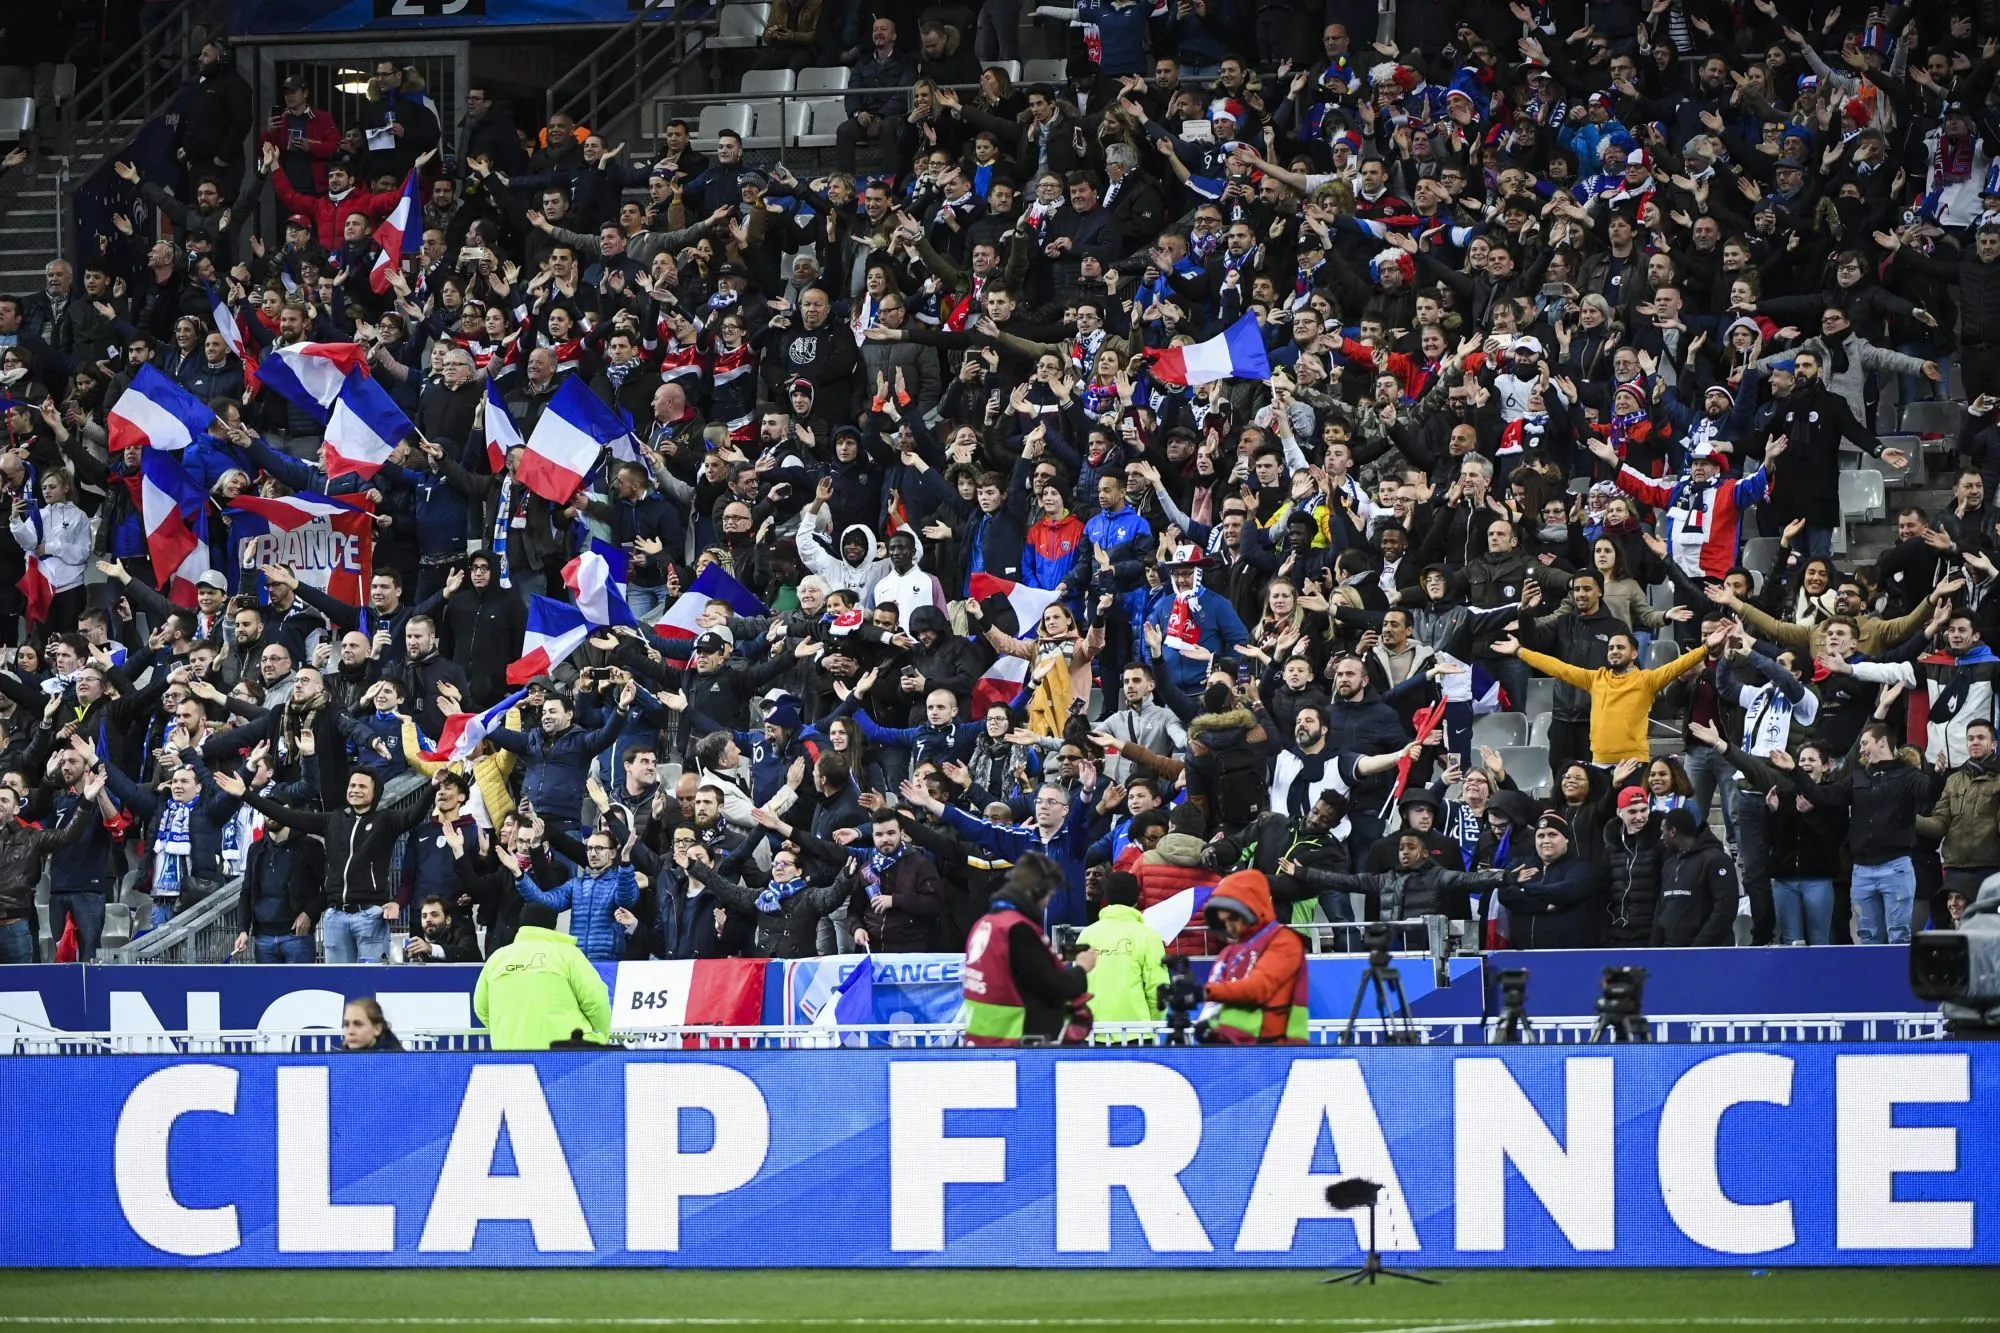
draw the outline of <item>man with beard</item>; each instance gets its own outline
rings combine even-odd
[[[522,756],[526,771],[521,795],[523,805],[561,831],[574,827],[580,818],[587,776],[596,756],[615,741],[622,730],[636,696],[637,686],[628,679],[602,725],[592,732],[576,726],[574,704],[562,694],[550,693],[541,706],[540,727],[529,734],[502,727],[487,733],[496,746]]]
[[[961,712],[969,706],[974,686],[987,664],[980,649],[965,637],[953,634],[944,612],[933,606],[919,606],[909,615],[909,631],[915,642],[909,661],[899,671],[898,686],[914,707],[932,691],[947,691],[954,697]]]
[[[1348,803],[1356,841],[1363,845],[1380,836],[1382,821],[1378,806],[1364,806],[1358,789],[1366,779],[1393,771],[1406,752],[1414,759],[1421,749],[1421,742],[1397,743],[1386,752],[1367,754],[1336,750],[1330,742],[1326,712],[1312,705],[1300,710],[1294,725],[1294,745],[1279,750],[1273,764],[1269,793],[1269,809],[1301,821],[1323,794],[1332,793]],[[1329,919],[1345,919],[1334,914],[1338,907],[1328,910]]]
[[[1409,726],[1386,699],[1371,692],[1365,663],[1358,656],[1345,655],[1333,662],[1333,696],[1322,715],[1313,717],[1319,710],[1303,707],[1294,721],[1294,733],[1311,718],[1325,727],[1325,744],[1330,750],[1353,754],[1399,753],[1411,739]],[[1350,799],[1357,831],[1365,843],[1382,835],[1383,807],[1391,786],[1387,775],[1358,782]],[[1425,688],[1420,682],[1410,688]]]
[[[1774,446],[1789,455],[1778,475],[1772,493],[1774,516],[1782,523],[1798,517],[1806,519],[1805,554],[1831,557],[1833,529],[1842,521],[1837,479],[1840,468],[1839,445],[1843,439],[1897,469],[1908,466],[1909,458],[1901,449],[1887,448],[1860,424],[1844,397],[1828,392],[1822,381],[1821,354],[1804,348],[1787,360],[1773,362],[1770,368],[1792,372],[1795,385],[1765,424],[1761,444],[1768,465]]]
[[[1568,610],[1536,618],[1523,617],[1516,635],[1522,644],[1572,664],[1593,670],[1606,665],[1606,647],[1612,635],[1629,628],[1603,606],[1600,576],[1593,570],[1576,573],[1569,584]],[[1560,773],[1567,764],[1589,755],[1590,697],[1587,691],[1569,684],[1557,684],[1549,733],[1548,749],[1551,772]],[[1682,620],[1693,613],[1676,607]],[[1539,604],[1538,592],[1525,605]]]
[[[1908,691],[1924,685],[1928,698],[1926,759],[1942,770],[1970,758],[1969,726],[1994,718],[1996,679],[2000,679],[2000,660],[1984,642],[1972,615],[1941,601],[1931,618],[1929,635],[1943,628],[1943,651],[1924,654],[1915,661],[1859,661],[1824,659],[1820,664],[1824,669],[1878,685],[1899,684]]]
[[[1528,666],[1588,691],[1591,699],[1590,737],[1593,763],[1609,766],[1626,759],[1651,760],[1647,723],[1654,697],[1673,680],[1701,666],[1712,648],[1717,648],[1728,639],[1732,627],[1727,621],[1718,624],[1704,641],[1673,662],[1651,670],[1638,669],[1636,642],[1629,631],[1616,631],[1605,643],[1603,668],[1583,668],[1524,648],[1511,636],[1494,641],[1493,650],[1504,655],[1518,655]],[[1563,831],[1566,849],[1569,835],[1566,825]]]
[[[1919,838],[1942,842],[1941,856],[1945,868],[1940,899],[1954,891],[1973,899],[1986,878],[2000,869],[2000,757],[1995,754],[1995,726],[1985,718],[1976,718],[1965,726],[1966,758],[1947,778],[1931,814],[1916,821]],[[1933,909],[1934,920],[1942,915]]]
[[[453,699],[463,700],[471,689],[464,668],[440,651],[436,624],[429,616],[417,615],[405,621],[403,633],[405,652],[403,662],[387,670],[401,681],[413,715],[424,735],[434,737],[441,733],[445,716],[438,702],[440,687],[449,685]]]
[[[1187,731],[1181,718],[1157,701],[1155,668],[1136,662],[1123,667],[1120,678],[1121,698],[1116,708],[1093,725],[1092,741],[1107,753],[1107,772],[1114,782],[1129,783],[1135,774],[1132,764],[1116,754],[1121,745],[1132,744],[1156,754],[1172,755],[1181,752],[1187,744]]]
[[[174,139],[174,152],[188,182],[212,173],[222,185],[224,196],[234,193],[244,173],[244,146],[251,129],[253,96],[250,85],[235,71],[227,47],[218,39],[205,43],[199,52],[193,96],[181,113]],[[182,198],[193,198],[193,190],[183,188]]]

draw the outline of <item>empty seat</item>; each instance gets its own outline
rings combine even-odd
[[[0,99],[0,141],[10,141],[22,139],[33,130],[35,123],[36,103],[32,97]]]
[[[777,100],[758,100],[747,104],[752,112],[752,131],[743,137],[745,149],[778,149],[784,145],[784,104]]]
[[[1886,493],[1883,473],[1872,470],[1839,472],[1837,483],[1841,511],[1845,516],[1872,521],[1885,517]]]
[[[1900,428],[1901,433],[1919,436],[1936,434],[1955,439],[1963,419],[1965,407],[1959,402],[1943,400],[1919,400],[1905,405],[1901,413]]]
[[[740,90],[744,95],[793,92],[796,73],[788,68],[772,70],[752,70],[742,76]]]
[[[1899,449],[1908,457],[1907,464],[1900,467],[1882,459],[1867,459],[1861,470],[1875,470],[1880,473],[1886,486],[1895,488],[1918,487],[1927,484],[1928,474],[1925,450],[1919,437],[1911,435],[1881,437],[1885,449]]]
[[[843,98],[824,98],[794,104],[802,117],[800,132],[794,137],[794,145],[803,148],[821,148],[834,146],[838,126],[847,118]]]
[[[1020,60],[1010,59],[1002,59],[984,62],[982,69],[987,68],[997,67],[1005,71],[1011,83],[1018,84],[1021,79],[1022,68]]]
[[[1552,709],[1557,683],[1554,679],[1543,676],[1531,676],[1528,685],[1528,697],[1524,710],[1531,715],[1546,713]]]
[[[1657,638],[1647,646],[1644,665],[1647,670],[1671,664],[1681,656],[1683,651],[1678,642],[1668,638]]]
[[[1547,751],[1526,746],[1497,749],[1506,773],[1520,791],[1539,797],[1547,796],[1552,788],[1553,780]]]
[[[1550,744],[1553,715],[1551,711],[1534,715],[1530,724],[1528,741],[1529,747],[1547,750]]]
[[[55,99],[59,102],[66,101],[75,95],[78,84],[79,67],[72,63],[64,63],[56,66],[53,78],[52,92]]]
[[[1648,586],[1648,603],[1656,610],[1665,611],[1677,604],[1677,589],[1670,580]]]
[[[795,86],[797,92],[845,90],[849,85],[850,69],[844,67],[812,67],[798,71]]]
[[[709,105],[702,109],[693,139],[694,146],[704,151],[713,151],[720,133],[725,129],[733,131],[746,140],[754,130],[754,112],[749,104]]]
[[[1742,564],[1747,568],[1760,573],[1769,569],[1776,557],[1779,546],[1779,539],[1774,537],[1759,537],[1751,539],[1744,544],[1742,555]]]
[[[769,3],[732,3],[723,5],[718,14],[718,33],[705,43],[712,48],[740,48],[760,45],[763,31],[769,19],[770,7]]]
[[[1528,717],[1523,713],[1498,712],[1475,717],[1472,730],[1473,747],[1489,746],[1497,749],[1528,745],[1529,731]]]
[[[1061,58],[1027,60],[1023,66],[1022,79],[1026,84],[1046,83],[1059,86],[1067,82],[1067,61]]]

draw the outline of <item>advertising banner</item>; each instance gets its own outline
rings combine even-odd
[[[2000,1179],[1982,1151],[2000,1117],[2000,1044],[1825,1045],[1689,1046],[1033,1051],[876,1051],[222,1057],[18,1057],[0,1060],[0,1123],[36,1126],[63,1107],[61,1133],[14,1134],[0,1228],[0,1264],[12,1266],[906,1266],[1322,1267],[1353,1264],[1368,1230],[1365,1213],[1330,1213],[1324,1187],[1357,1175],[1379,1184],[1379,1248],[1397,1266],[1967,1265],[2000,1263]]]
[[[476,26],[626,23],[640,7],[639,0],[230,0],[230,31],[238,36],[410,29],[444,29]],[[672,2],[651,6],[664,17],[672,16]]]
[[[287,566],[303,583],[353,605],[367,607],[375,529],[373,514],[324,497],[302,493],[279,503],[285,506],[282,519],[236,505],[230,515],[234,589],[262,593],[262,567]]]

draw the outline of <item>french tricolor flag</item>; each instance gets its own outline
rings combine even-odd
[[[136,446],[178,452],[205,434],[215,414],[201,401],[150,363],[143,365],[107,416],[109,448],[115,452]]]
[[[626,424],[585,386],[581,376],[570,376],[562,383],[543,412],[526,444],[526,451],[517,476],[531,491],[556,504],[567,504],[596,465],[601,449],[630,437]]]
[[[205,491],[188,474],[176,453],[150,448],[142,455],[141,514],[157,584],[178,604],[193,606],[195,579],[211,569],[205,537]]]
[[[526,694],[524,689],[513,694],[481,713],[455,713],[445,719],[435,748],[421,752],[421,757],[429,763],[448,763],[467,759],[489,732],[499,727],[509,711],[519,704]]]
[[[42,569],[40,558],[30,552],[25,559],[25,572],[16,585],[26,602],[26,619],[30,625],[41,625],[48,620],[54,593],[52,585]]]
[[[521,656],[507,670],[508,684],[524,685],[537,676],[549,674],[585,642],[592,629],[577,606],[535,595],[529,609]]]
[[[1164,944],[1173,944],[1192,922],[1198,920],[1206,903],[1216,890],[1217,885],[1201,885],[1184,890],[1143,910],[1141,914],[1146,925],[1152,928]]]
[[[627,604],[628,562],[625,552],[617,547],[593,538],[589,550],[577,556],[565,566],[562,572],[563,581],[586,620],[593,627],[636,625],[638,621]]]
[[[203,282],[210,305],[213,323],[231,352],[237,356],[242,364],[246,387],[254,390],[260,386],[256,349],[247,343],[236,317],[212,283]]]
[[[323,423],[343,389],[347,375],[356,371],[367,375],[366,356],[357,343],[300,343],[272,348],[272,354],[260,365],[260,378],[265,385]]]
[[[405,253],[414,253],[420,248],[423,217],[418,197],[418,174],[414,169],[408,174],[399,201],[391,214],[374,230],[373,237],[380,249],[370,273],[370,287],[378,295],[390,290],[390,274],[400,268]]]
[[[968,581],[968,592],[972,598],[982,601],[997,595],[1006,599],[1013,608],[1018,624],[1018,638],[1033,639],[1038,633],[1043,612],[1057,600],[1057,593],[975,572]],[[981,718],[993,704],[1011,705],[1026,681],[1031,664],[1025,659],[1003,653],[974,685],[972,716]]]
[[[746,617],[769,615],[769,608],[717,563],[710,563],[679,596],[655,626],[655,631],[660,637],[676,640],[691,640],[699,635],[698,621],[703,611],[713,602],[720,602],[728,606],[735,615]]]
[[[410,421],[375,381],[360,372],[349,372],[324,431],[325,467],[329,478],[352,473],[371,479],[388,460],[395,448],[415,431]]]
[[[483,426],[491,473],[497,477],[503,473],[507,453],[514,448],[522,447],[523,439],[507,411],[500,393],[497,380],[489,377],[486,384],[486,397]]]
[[[1225,379],[1269,380],[1272,373],[1261,330],[1254,315],[1246,314],[1222,334],[1197,344],[1169,348],[1154,354],[1150,370],[1154,378],[1164,383],[1197,387]]]
[[[275,527],[290,532],[316,519],[365,510],[365,506],[338,501],[303,492],[289,497],[262,497],[246,492],[231,501],[231,508],[258,515]]]

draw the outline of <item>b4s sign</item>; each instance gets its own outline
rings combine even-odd
[[[1380,1246],[1403,1265],[1995,1263],[2000,1260],[2000,1173],[1980,1158],[2000,1115],[2000,1046],[1790,1047],[1227,1052],[829,1052],[193,1059],[20,1057],[0,1061],[0,1124],[35,1124],[52,1104],[70,1107],[62,1133],[15,1136],[0,1200],[0,1265],[892,1265],[1319,1266],[1353,1261],[1366,1222],[1326,1210],[1324,1186],[1345,1175],[1381,1183]]]

